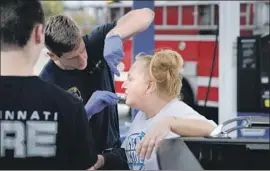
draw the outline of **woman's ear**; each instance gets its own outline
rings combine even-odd
[[[157,86],[155,81],[149,80],[151,81],[148,81],[146,93],[147,95],[151,94],[155,91]]]

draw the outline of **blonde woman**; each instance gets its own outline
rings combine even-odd
[[[123,87],[125,89],[126,97],[126,103],[131,107],[139,110],[122,145],[125,150],[130,170],[157,170],[158,167],[155,153],[152,153],[153,148],[162,140],[165,138],[173,138],[181,136],[207,136],[213,131],[216,126],[214,122],[208,120],[179,99],[179,94],[182,86],[179,72],[183,66],[183,59],[177,52],[170,50],[162,50],[152,55],[138,55],[135,62],[129,71],[127,80],[124,82]]]

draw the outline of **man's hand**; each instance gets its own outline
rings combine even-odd
[[[117,66],[120,62],[121,60],[124,56],[122,41],[119,35],[112,35],[114,36],[110,36],[105,39],[104,52],[103,54],[105,59],[109,66],[111,71],[112,72],[118,76],[120,76],[120,74],[117,68]]]
[[[94,164],[95,165],[88,169],[89,170],[96,170],[104,166],[104,157],[102,155],[98,155],[98,157],[97,162]]]
[[[85,107],[87,114],[88,119],[89,119],[95,114],[101,111],[106,107],[109,106],[116,105],[119,99],[119,97],[114,93],[107,91],[95,91],[90,98],[85,106]]]
[[[162,140],[168,135],[171,130],[171,123],[173,119],[173,117],[163,117],[153,125],[153,126],[146,134],[142,141],[138,144],[137,148],[137,152],[141,159],[145,159],[145,156],[148,160],[149,159],[152,153],[154,148],[159,145]]]

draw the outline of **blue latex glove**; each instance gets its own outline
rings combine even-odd
[[[117,68],[117,66],[120,62],[121,60],[124,56],[122,41],[119,35],[112,35],[114,36],[107,37],[105,40],[104,50],[103,54],[105,59],[109,66],[111,71],[112,72],[118,76],[120,76],[120,74]]]
[[[85,106],[85,108],[87,115],[88,119],[89,119],[95,114],[101,111],[106,107],[109,106],[116,105],[119,99],[119,97],[114,93],[107,91],[95,91],[90,98]]]

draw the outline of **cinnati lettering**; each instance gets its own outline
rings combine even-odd
[[[26,120],[27,118],[27,112],[25,111],[18,111],[17,114],[17,119],[20,120]]]
[[[54,112],[44,111],[40,112],[36,111],[29,112],[20,110],[18,111],[13,111],[8,110],[4,111],[0,111],[1,116],[0,117],[1,119],[6,120],[43,120],[47,121],[52,120],[57,121],[58,119],[58,113],[56,112],[52,113]],[[28,119],[27,117],[28,115]]]

